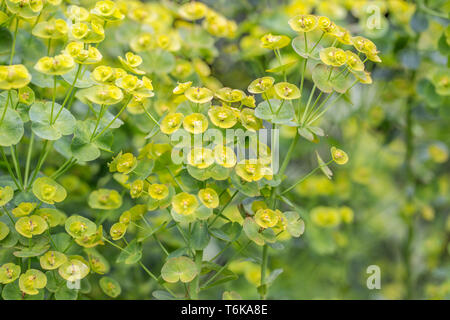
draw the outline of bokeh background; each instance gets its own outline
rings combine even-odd
[[[274,54],[260,47],[260,37],[269,32],[296,37],[287,22],[293,15],[311,13],[327,16],[340,25],[375,42],[380,52],[382,63],[367,66],[373,77],[373,85],[358,85],[327,113],[320,124],[328,133],[317,143],[301,140],[286,174],[295,178],[306,174],[317,166],[315,150],[325,156],[333,144],[346,151],[350,158],[348,164],[333,168],[334,177],[330,181],[319,171],[295,189],[288,197],[301,213],[306,223],[306,231],[302,237],[283,242],[283,248],[271,251],[269,268],[284,270],[271,287],[269,299],[449,299],[450,295],[450,167],[448,151],[450,140],[450,74],[449,69],[450,37],[449,18],[450,0],[407,1],[399,0],[370,1],[358,0],[218,0],[202,1],[238,24],[235,37],[217,39],[204,34],[185,41],[204,56],[212,73],[208,80],[234,88],[246,89],[251,80],[265,75],[265,70],[277,65]],[[62,209],[70,212],[86,207],[86,198],[91,190],[114,183],[106,165],[112,156],[106,153],[101,160],[87,166],[77,166],[59,180],[72,195]],[[148,299],[156,285],[136,266],[114,265],[110,274],[122,284],[122,299]],[[259,266],[250,259],[237,259],[229,268],[241,276],[226,285],[225,289],[237,291],[244,298],[258,298],[255,287],[259,282]],[[117,153],[126,146],[138,148],[145,139],[148,122],[140,115],[128,115],[124,126],[114,132],[114,149]],[[133,33],[133,26],[127,25],[111,32],[99,48],[111,57],[122,55]],[[181,60],[165,55],[158,57],[155,73],[161,80],[188,67]],[[144,262],[158,269],[162,264],[158,246],[150,241],[146,243]],[[381,289],[370,290],[366,286],[367,268],[373,264],[381,269]],[[294,132],[284,128],[281,133],[281,154],[286,152]],[[283,61],[302,61],[290,46],[282,50]],[[300,78],[300,62],[288,69],[288,77],[296,84]],[[224,288],[205,291],[202,298],[219,299]],[[90,294],[81,297],[97,299],[107,298],[95,285]],[[43,54],[37,49],[21,53],[31,62]],[[160,96],[155,107],[160,114],[171,105]],[[50,172],[62,161],[57,155],[50,160],[46,170]],[[179,241],[163,234],[160,240],[175,248]],[[232,219],[239,219],[236,206],[232,206],[224,213]],[[106,248],[104,255],[110,257],[119,255],[115,248]],[[322,221],[311,219],[316,211],[328,217]],[[155,92],[159,92],[163,82],[154,80]],[[307,90],[311,90],[312,83],[308,80],[305,85]],[[223,256],[221,263],[231,257],[231,253]],[[194,63],[195,68],[205,67]],[[279,81],[282,75],[274,75]],[[88,216],[91,212],[79,212]]]

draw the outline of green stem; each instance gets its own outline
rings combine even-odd
[[[22,190],[21,187],[17,181],[15,176],[10,165],[5,153],[2,147],[0,147],[0,151],[1,153],[6,166],[9,173],[16,186],[19,190]]]
[[[202,285],[201,289],[204,290],[208,288],[208,284],[209,284],[217,278],[228,266],[234,259],[234,258],[249,246],[252,241],[250,241],[252,240],[248,241],[246,245],[242,246],[239,250],[235,252],[225,265],[220,268],[215,274]]]
[[[5,206],[2,206],[2,207],[4,211],[7,215],[11,221],[13,226],[15,226],[15,222],[11,215]]]
[[[221,209],[213,220],[209,226],[210,227],[215,223],[218,218],[228,206],[232,201],[234,198],[239,192],[237,189],[227,202]]]
[[[18,30],[19,18],[20,17],[16,16],[16,21],[14,33],[13,40],[11,47],[11,52],[9,65],[12,65],[14,56],[15,54],[15,49],[17,34]]]
[[[37,166],[34,171],[32,178],[29,183],[25,188],[26,190],[31,186],[40,170],[48,155],[50,151],[50,149],[48,146],[48,141],[47,139],[44,143],[43,149],[41,151],[40,158],[39,158]]]
[[[57,75],[53,76],[53,91],[52,104],[50,118],[50,123],[53,123],[53,116],[54,108],[56,97],[56,89],[57,83],[56,76]]]
[[[29,145],[27,155],[25,171],[24,182],[24,186],[27,186],[29,175],[30,168],[31,158],[34,142],[34,140],[35,136],[33,131],[32,131]]]
[[[101,108],[98,116],[97,119],[94,130],[93,131],[90,138],[90,142],[92,142],[98,128],[100,122],[104,114],[105,110],[106,110],[105,105],[101,105]]]
[[[308,101],[302,117],[301,122],[302,126],[304,123],[306,114],[308,113],[310,104],[311,102],[316,89],[316,85],[314,85],[310,93]]]
[[[57,120],[60,114],[65,106],[67,102],[71,96],[75,86],[76,82],[78,79],[82,66],[83,65],[79,64],[77,69],[75,77],[67,94],[61,106],[61,107],[56,115],[54,120],[53,123]]]
[[[330,160],[328,163],[324,164],[321,165],[317,167],[310,172],[305,176],[300,179],[287,189],[283,191],[280,195],[280,196],[288,192],[298,185],[299,184],[308,178],[318,170],[321,168],[326,166],[333,162],[333,160]]]
[[[132,97],[131,94],[130,96],[127,100],[123,105],[119,112],[116,115],[111,121],[99,134],[95,135],[94,140],[98,138],[114,123],[119,117],[123,112],[130,101]]]
[[[267,295],[267,288],[265,282],[266,272],[268,261],[268,246],[266,243],[263,247],[262,254],[262,260],[260,278],[261,276],[260,283],[260,298],[261,300],[265,300]]]
[[[325,32],[322,32],[322,34],[319,39],[315,44],[309,53],[312,53],[317,46],[321,41],[323,38],[325,34]]]
[[[149,118],[157,125],[158,125],[159,128],[160,126],[160,125],[156,119],[150,114],[144,105],[141,107],[145,110],[144,111]]]
[[[195,278],[192,283],[192,290],[190,291],[192,299],[198,299],[198,295],[200,291],[200,285],[199,287],[201,273],[202,265],[203,254],[203,250],[196,250],[195,255],[195,262],[198,273],[198,274]]]
[[[6,101],[5,106],[3,111],[2,116],[0,120],[0,125],[1,125],[6,115],[7,110],[9,105],[9,101],[11,96],[11,90],[8,90],[7,100]]]
[[[50,37],[48,40],[47,57],[48,56],[50,56],[51,46],[52,42],[52,38]]]
[[[11,158],[12,158],[15,169],[19,184],[21,185],[21,190],[23,190],[23,185],[21,172],[19,163],[16,156],[16,150],[15,146],[10,146]]]

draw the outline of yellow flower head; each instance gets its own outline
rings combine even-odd
[[[201,189],[198,193],[198,197],[205,207],[209,208],[217,208],[219,205],[219,197],[217,193],[214,189],[210,188],[204,188],[206,189]]]
[[[347,163],[348,161],[348,156],[343,150],[332,147],[331,150],[331,154],[334,161],[336,163],[340,165],[343,165]]]
[[[17,207],[12,210],[13,215],[16,217],[21,217],[26,216],[33,212],[37,205],[36,203],[28,202],[21,202]]]
[[[192,166],[196,167],[200,169],[204,169],[210,166],[214,163],[214,159],[213,152],[211,149],[200,147],[196,147],[192,149],[191,150],[187,158],[188,164]]]
[[[126,153],[124,154],[123,155],[121,151],[113,160],[112,162],[108,164],[110,172],[118,172],[126,174],[130,173],[137,165],[137,160],[135,156],[131,153]]]
[[[181,192],[173,197],[172,200],[172,206],[175,212],[179,214],[185,215],[189,215],[193,213],[194,213],[198,206],[198,202],[197,198],[193,195],[189,194],[185,192]]]
[[[28,269],[24,274],[20,275],[19,282],[19,286],[21,291],[29,295],[37,295],[39,292],[39,290],[45,288],[47,283],[47,279],[46,275],[42,272],[38,270],[34,269]]]
[[[296,85],[286,82],[282,82],[275,84],[274,87],[276,94],[282,99],[287,100],[291,100],[300,98],[301,94],[299,89]]]
[[[86,9],[82,7],[75,5],[71,5],[67,8],[66,15],[72,22],[78,22],[87,21],[89,17],[89,11]]]
[[[14,194],[14,190],[9,186],[4,186],[6,187],[0,187],[0,206],[4,206],[5,205],[13,198]]]
[[[277,224],[279,220],[279,216],[277,215],[275,211],[267,208],[263,209],[260,209],[256,212],[255,217],[255,221],[260,227],[264,228],[268,228],[273,227]]]
[[[370,40],[360,36],[356,36],[351,39],[354,46],[358,51],[364,53],[370,60],[374,59],[377,60],[380,58],[376,59],[378,52],[376,45],[371,41]],[[378,62],[380,61],[376,61],[374,62]]]
[[[237,161],[237,159],[236,155],[233,150],[229,147],[227,147],[222,145],[218,145],[213,149],[215,161],[221,166],[228,168],[234,167]]]
[[[41,267],[45,270],[52,270],[56,269],[60,266],[67,261],[67,256],[63,253],[56,251],[47,251],[47,252],[39,258]]]
[[[73,57],[76,62],[80,64],[94,64],[100,62],[102,59],[102,55],[98,49],[90,45],[87,49],[84,48],[84,44],[81,42],[70,42],[65,49],[65,53]]]
[[[258,118],[255,116],[255,112],[253,109],[245,108],[241,110],[240,117],[241,124],[248,130],[253,131],[257,131],[262,128],[263,128],[262,120]]]
[[[235,112],[230,107],[224,106],[221,107],[213,106],[208,112],[209,117],[212,123],[217,126],[221,128],[229,128],[233,127],[236,123],[237,122],[237,118]]]
[[[47,177],[42,177],[37,179],[33,184],[32,190],[34,195],[41,201],[45,203],[52,204],[63,201],[66,198],[67,194],[66,190],[59,184],[52,179]]]
[[[90,270],[89,263],[85,261],[82,257],[77,256],[73,256],[58,268],[58,272],[60,276],[64,279],[68,281],[74,282],[82,279],[88,275]]]
[[[3,264],[0,268],[0,283],[3,284],[7,284],[15,281],[20,276],[21,268],[19,265],[15,265],[14,263],[5,263],[7,264]]]
[[[204,4],[200,2],[193,1],[185,4],[180,7],[178,11],[181,17],[187,20],[197,20],[202,19],[205,15],[207,11],[208,8]]]
[[[92,14],[104,20],[109,21],[116,21],[121,20],[125,17],[124,16],[113,1],[107,0],[103,1],[100,1],[96,2],[95,7],[91,10],[91,14]]]
[[[353,44],[352,40],[352,36],[348,30],[344,28],[338,26],[338,33],[337,40],[343,44],[347,45],[351,45]]]
[[[261,38],[261,46],[264,48],[273,49],[273,50],[282,48],[287,46],[290,42],[290,38],[284,35],[273,35],[270,33],[268,33]]]
[[[45,220],[41,217],[37,215],[32,215],[28,217],[23,217],[18,220],[15,225],[15,228],[18,233],[27,238],[32,238],[32,236],[42,234],[46,229],[47,231],[48,226]]]
[[[162,200],[168,197],[169,194],[169,190],[167,186],[163,184],[151,184],[150,186],[149,184],[148,192],[151,198],[158,200]]]
[[[10,1],[5,1],[8,8],[12,13],[20,17],[25,18],[27,19],[32,18],[37,16],[43,8],[43,4],[44,5],[42,0],[8,0]]]
[[[117,87],[113,85],[97,85],[87,89],[86,94],[86,98],[90,101],[97,104],[102,105],[110,105],[115,104],[119,102],[123,99],[123,94],[121,90]]]
[[[144,188],[144,181],[139,179],[133,181],[130,186],[130,195],[132,199],[138,198],[143,194]]]
[[[206,88],[196,87],[189,87],[184,93],[185,97],[189,100],[195,103],[206,103],[212,100],[213,98],[213,93],[210,89]]]
[[[256,102],[254,96],[250,95],[245,97],[241,100],[242,105],[252,108],[255,108],[256,106]]]
[[[38,60],[38,61],[34,67],[39,72],[49,75],[62,75],[67,73],[72,70],[75,65],[75,61],[70,55],[66,54],[61,54],[54,57],[44,57]]]
[[[0,66],[0,89],[4,90],[17,89],[24,87],[31,81],[31,76],[27,69],[24,65],[19,64],[19,65],[4,66]]]
[[[356,71],[363,71],[364,69],[364,65],[359,56],[354,53],[351,51],[347,50],[345,52],[347,56],[347,65],[349,68],[350,69]]]
[[[190,88],[192,84],[192,81],[187,81],[189,82],[179,83],[177,85],[173,90],[173,93],[176,94],[183,94],[186,90]]]
[[[24,104],[29,106],[33,104],[35,100],[35,94],[33,90],[28,86],[24,86],[26,87],[21,87],[18,92],[19,101]]]
[[[336,67],[342,66],[343,65],[347,62],[347,58],[348,56],[345,51],[339,48],[331,47],[327,48],[325,48],[320,51],[320,57],[323,63]]]
[[[104,84],[113,82],[115,78],[114,71],[114,69],[108,66],[99,66],[95,68],[91,74],[91,79],[95,82],[100,84]]]
[[[338,28],[338,26],[327,17],[321,16],[318,20],[318,27],[324,32],[328,34],[335,35],[341,35],[341,33]]]
[[[64,37],[68,32],[68,27],[66,21],[62,19],[53,19],[49,21],[45,21],[38,23],[33,29],[31,33],[37,37],[45,39],[59,39]]]
[[[335,227],[340,224],[341,218],[338,210],[334,208],[320,206],[315,208],[310,212],[311,219],[313,223],[321,227],[327,228],[331,228]]]
[[[301,32],[309,32],[313,30],[317,27],[318,23],[318,20],[316,16],[312,15],[299,15],[290,19],[288,22],[290,26],[294,31]]]
[[[125,56],[125,59],[119,56],[119,60],[123,66],[124,68],[133,73],[140,75],[145,74],[145,71],[144,71],[137,69],[142,63],[143,62],[142,57],[131,52],[127,52]]]
[[[258,160],[254,159],[249,159],[245,160],[242,160],[235,166],[236,174],[244,180],[248,182],[251,182],[261,180],[264,176],[264,172],[263,167]]]
[[[142,52],[147,51],[154,48],[155,46],[154,36],[150,33],[142,33],[133,38],[130,42],[130,46],[133,51],[138,52]]]
[[[272,77],[264,77],[256,79],[255,80],[251,82],[248,88],[248,92],[256,94],[263,93],[270,89],[273,85],[275,81],[276,80]]]
[[[169,114],[165,116],[160,125],[161,132],[165,133],[166,134],[171,134],[180,128],[183,122],[184,117],[182,113],[169,113]]]
[[[127,230],[127,225],[120,222],[119,222],[112,225],[110,231],[110,235],[113,240],[116,241],[122,238],[125,234]]]
[[[341,220],[345,223],[349,223],[353,222],[354,217],[354,213],[352,209],[349,207],[345,206],[338,208]]]
[[[200,113],[194,113],[184,117],[183,122],[183,128],[187,131],[191,133],[196,134],[202,133],[206,131],[208,127],[208,122],[207,117]]]
[[[245,96],[245,94],[242,90],[227,88],[229,87],[226,87],[219,89],[215,94],[216,97],[221,100],[229,103],[238,102],[242,100]]]

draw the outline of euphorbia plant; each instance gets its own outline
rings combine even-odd
[[[261,47],[273,51],[280,65],[269,70],[274,76],[263,74],[249,84],[247,91],[219,85],[204,60],[212,60],[217,54],[212,37],[234,37],[237,25],[200,2],[190,2],[179,7],[129,1],[99,1],[93,6],[59,6],[61,1],[22,1],[4,0],[2,24],[11,26],[12,36],[9,63],[0,67],[0,142],[4,168],[10,177],[0,180],[0,204],[4,213],[0,227],[0,245],[8,250],[11,260],[0,267],[0,283],[5,284],[2,295],[4,299],[39,298],[73,299],[90,292],[90,280],[95,274],[103,275],[98,284],[106,295],[115,298],[121,294],[120,280],[105,275],[116,265],[138,265],[161,288],[152,293],[157,298],[200,298],[202,292],[238,278],[228,267],[230,263],[259,247],[262,255],[254,260],[260,265],[260,281],[257,290],[261,298],[267,298],[269,286],[281,272],[268,270],[269,248],[280,249],[279,237],[301,237],[305,228],[304,221],[286,196],[292,188],[320,169],[330,179],[332,174],[329,164],[343,165],[349,160],[346,152],[333,147],[326,163],[317,153],[318,168],[291,186],[285,184],[285,173],[300,137],[316,143],[326,132],[316,123],[334,103],[357,83],[371,84],[370,73],[365,70],[365,61],[380,62],[375,44],[362,37],[352,37],[348,31],[322,16],[306,15],[293,17],[288,23],[299,35],[291,41],[288,36],[267,34],[261,38]],[[113,133],[125,123],[134,126],[133,120],[145,133],[137,151],[124,143],[107,166],[115,181],[106,187],[102,183],[85,198],[88,208],[63,210],[62,206],[72,197],[62,179],[74,167],[87,165],[107,154],[113,153]],[[302,60],[300,84],[291,83],[286,70],[293,65],[283,62],[282,49],[291,44]],[[295,135],[279,167],[277,160],[277,130],[284,125],[295,129]],[[107,47],[108,31],[120,33],[122,24],[134,30],[133,36],[119,53]],[[21,42],[22,55],[29,45],[47,49],[36,61],[28,61],[15,54],[18,30],[30,33]],[[146,264],[142,256],[153,243],[160,248],[160,267]],[[65,160],[50,172],[44,169],[51,154],[60,154]],[[221,249],[207,260],[204,254],[213,238]],[[121,252],[114,261],[102,253],[104,246],[112,246]],[[216,260],[231,247],[235,253],[221,266]],[[225,212],[232,205],[239,209],[239,217],[230,218]],[[181,240],[174,243],[160,239],[168,235]],[[19,157],[18,149],[26,149],[25,161]],[[307,90],[310,70],[312,89]],[[238,295],[227,292],[224,297]]]

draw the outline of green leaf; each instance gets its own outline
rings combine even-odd
[[[50,249],[50,245],[48,244],[44,246],[39,246],[35,247],[27,248],[26,247],[18,251],[13,252],[14,256],[21,258],[27,258],[40,256]]]
[[[300,36],[298,36],[292,40],[292,46],[295,52],[299,55],[304,58],[310,58],[314,60],[320,60],[320,54],[319,56],[320,50],[323,48],[319,45],[317,45],[312,52],[310,52],[314,45],[313,43],[308,42],[308,50],[306,50],[304,37]]]
[[[54,80],[53,76],[44,74],[40,72],[39,72],[33,68],[28,68],[29,72],[32,76],[31,83],[41,88],[52,88],[54,85]]]
[[[240,235],[242,230],[242,228],[240,224],[235,222],[229,222],[225,224],[219,229],[215,228],[216,229],[210,229],[210,233],[215,237],[219,239],[227,242],[231,242],[236,240]]]
[[[299,127],[298,129],[298,133],[304,138],[309,141],[314,142],[315,138],[314,134],[307,128],[305,127]]]
[[[284,212],[287,222],[287,230],[289,234],[293,237],[299,237],[303,234],[305,229],[305,225],[304,221],[300,218],[298,213],[293,211],[288,211],[290,212]]]
[[[190,282],[197,276],[198,272],[197,268],[195,264],[192,260],[184,256],[180,256],[182,257],[171,258],[167,260],[163,267],[161,271],[161,276],[166,282],[173,283],[180,281],[185,283]]]
[[[326,93],[330,93],[333,91],[333,87],[329,79],[328,80],[329,71],[326,65],[322,64],[318,64],[313,68],[312,73],[312,77],[313,81],[317,88],[319,88],[322,92]]]
[[[286,63],[282,65],[269,69],[266,70],[266,72],[273,73],[279,73],[284,71],[297,64],[299,62],[297,61],[293,61]]]
[[[272,271],[266,279],[265,282],[267,285],[271,285],[282,272],[283,274],[283,270],[284,269],[280,268]]]
[[[206,222],[201,221],[197,221],[194,225],[192,232],[191,247],[195,250],[201,250],[205,249],[209,242],[210,238],[208,231],[208,227]]]
[[[44,290],[39,290],[39,293],[35,295],[30,295],[22,293],[22,292],[19,287],[18,282],[19,281],[15,281],[13,282],[8,284],[4,286],[2,293],[2,298],[5,300],[43,300],[44,298]]]
[[[259,187],[257,182],[247,182],[243,180],[233,171],[230,176],[232,184],[242,193],[250,197],[255,197],[260,195],[260,192]]]
[[[142,257],[142,248],[140,243],[139,243],[135,240],[134,240],[129,243],[119,255],[116,261],[117,263],[134,264],[138,262],[139,262]]]
[[[160,49],[156,49],[151,52],[144,52],[139,54],[142,56],[143,62],[140,68],[150,74],[154,73],[160,75],[170,73],[174,69],[175,65],[175,58],[173,54],[167,51]]]
[[[316,150],[316,155],[318,162],[319,165],[321,170],[328,179],[331,179],[333,175],[333,173],[331,170],[325,163],[322,159],[317,151]]]
[[[74,132],[74,137],[72,141],[71,147],[72,155],[80,161],[92,161],[98,158],[101,154],[100,150],[111,152],[110,148],[112,143],[112,135],[110,131],[105,132],[102,136],[92,141],[91,140],[91,136],[93,131],[95,127],[95,122],[92,120],[87,120],[83,121],[77,121]],[[101,132],[97,128],[97,133]]]
[[[157,290],[152,292],[153,297],[154,297],[158,300],[175,300],[177,299],[168,292],[163,290]]]
[[[43,139],[50,140],[57,140],[64,135],[69,135],[73,133],[76,121],[75,117],[66,109],[64,107],[61,111],[61,106],[55,102],[52,114],[52,102],[48,101],[46,102],[37,102],[32,105],[29,112],[30,119],[32,122],[32,129],[35,134]],[[61,112],[55,122],[54,120],[60,110]],[[49,120],[52,119],[53,123]]]
[[[6,224],[0,221],[0,241],[5,239],[7,237],[10,232],[10,230]]]
[[[80,72],[74,87],[79,88],[86,88],[90,87],[95,84],[91,79],[90,76],[90,71],[86,70]],[[77,68],[75,67],[70,71],[62,76],[63,79],[71,86],[75,78],[77,72]]]
[[[23,122],[18,112],[13,109],[11,105],[9,105],[5,113],[5,108],[4,104],[0,109],[0,119],[4,116],[3,120],[0,123],[0,146],[6,147],[14,145],[18,143],[21,139],[24,133],[24,129]]]
[[[120,285],[115,279],[108,277],[103,277],[99,280],[99,284],[103,292],[107,295],[112,298],[116,298],[120,295],[122,290]]]
[[[263,237],[259,232],[260,227],[256,224],[256,223],[251,217],[247,217],[244,221],[243,224],[243,228],[244,232],[250,240],[254,241],[256,244],[262,246],[265,242]]]
[[[78,294],[78,290],[72,289],[67,287],[66,280],[65,282],[64,280],[63,285],[61,285],[55,293],[55,299],[58,300],[77,300]]]
[[[291,103],[287,101],[283,102],[277,99],[271,99],[268,101],[266,100],[258,104],[255,110],[255,116],[261,119],[273,122],[273,123],[282,124],[290,122],[294,118],[295,114],[294,108]]]

